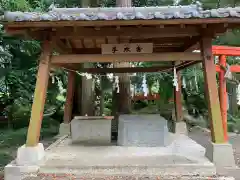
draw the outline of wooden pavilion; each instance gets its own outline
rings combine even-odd
[[[206,92],[206,97],[208,101],[209,118],[211,119],[212,149],[208,153],[208,157],[217,164],[229,165],[227,161],[221,159],[219,153],[223,148],[227,148],[226,152],[233,156],[231,147],[224,136],[224,131],[218,93],[216,78],[216,70],[213,58],[212,49],[212,41],[215,37],[224,33],[229,29],[240,27],[240,7],[221,9],[203,10],[199,4],[187,6],[159,7],[134,7],[112,8],[54,8],[46,13],[16,12],[5,12],[4,19],[4,26],[7,33],[35,39],[42,41],[42,54],[40,58],[36,86],[32,108],[31,116],[26,143],[26,148],[30,149],[38,146],[43,112],[46,95],[49,76],[50,67],[64,67],[69,69],[76,70],[81,63],[94,62],[133,62],[154,61],[171,62],[171,65],[155,68],[154,71],[170,69],[176,67],[177,71],[199,62],[203,62],[203,69],[205,78]],[[73,84],[74,74],[69,72],[68,93],[64,119],[64,123],[70,123],[73,94]],[[138,72],[148,71],[143,68],[113,68],[99,69],[83,69],[83,71],[90,72],[105,72],[109,73]],[[179,123],[182,119],[181,96],[180,91],[175,91],[176,118]],[[201,53],[196,53],[191,51],[196,44],[200,45]],[[58,54],[53,54],[53,50],[57,50]],[[129,47],[136,47],[130,52]],[[142,46],[140,52],[137,46]]]

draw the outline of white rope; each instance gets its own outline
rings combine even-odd
[[[194,78],[196,90],[197,93],[199,89],[198,87],[197,76],[195,71],[195,73]]]
[[[184,76],[182,79],[182,84],[184,89],[186,89],[186,81]]]
[[[230,68],[231,67],[227,64],[226,66],[227,70],[224,76],[224,78],[232,79],[232,74]]]
[[[119,82],[119,77],[117,76],[115,76],[115,88],[117,89],[117,93],[121,92],[120,91]]]

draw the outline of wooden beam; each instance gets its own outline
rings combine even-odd
[[[181,24],[192,25],[213,24],[222,24],[226,23],[231,24],[240,25],[240,19],[238,18],[198,18],[196,19],[179,19],[157,20],[127,20],[129,21],[123,20],[116,20],[108,21],[104,20],[96,21],[40,21],[18,22],[9,22],[3,23],[5,27],[12,28],[33,28],[40,27],[44,28],[51,27],[73,27],[82,26],[91,27],[98,26],[96,27],[111,26],[132,26],[153,25],[159,25],[157,26],[164,25],[183,25]]]
[[[78,71],[80,72],[84,72],[93,74],[97,74],[112,73],[131,73],[148,72],[157,72],[163,70],[172,69],[172,66],[158,66],[154,67],[130,67],[108,68],[84,68]]]
[[[101,48],[73,48],[72,51],[73,52],[76,54],[101,54]],[[178,52],[177,49],[178,51],[178,47],[176,48],[177,47],[173,47],[169,46],[171,47],[154,47],[153,50],[154,53],[174,52]]]
[[[200,41],[201,49],[201,53],[203,61],[203,67],[204,71],[206,96],[208,103],[208,110],[209,118],[211,122],[211,127],[212,141],[215,143],[225,143],[223,127],[221,119],[222,119],[221,111],[220,106],[218,92],[216,77],[216,70],[212,53],[212,38],[210,37],[202,37]]]
[[[219,94],[220,104],[222,116],[222,121],[224,133],[224,138],[226,142],[228,141],[228,137],[227,120],[227,99],[228,99],[226,83],[226,78],[224,77],[225,75],[225,70],[221,69],[219,73]],[[219,63],[224,67],[226,67],[226,57],[225,55],[221,55],[219,58]]]
[[[27,135],[26,146],[35,146],[38,144],[39,140],[41,126],[43,115],[45,101],[49,77],[50,63],[50,57],[52,46],[51,48],[50,42],[46,41],[45,40],[43,47],[42,56],[41,54],[40,60],[37,77],[37,80],[35,89],[33,102],[32,107],[31,116]]]
[[[75,54],[67,55],[55,55],[50,58],[53,64],[75,63],[94,62],[136,62],[165,61],[200,61],[201,57],[199,53],[187,53],[173,52],[171,53],[162,53],[142,54],[119,54],[111,55],[93,54],[95,55],[89,54],[85,54],[79,55]]]
[[[184,62],[180,64],[175,68],[179,71],[186,68],[201,62],[203,61],[187,61],[189,62]]]

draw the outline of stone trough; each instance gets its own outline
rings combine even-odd
[[[118,134],[118,139],[117,144],[121,146],[125,146],[156,147],[160,147],[169,145],[171,142],[171,140],[169,136],[170,134],[168,131],[167,120],[162,117],[159,115],[150,114],[148,115],[120,115],[119,117]]]

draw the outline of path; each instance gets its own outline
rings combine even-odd
[[[194,140],[201,145],[206,148],[209,145],[210,141],[210,133],[198,128],[193,128],[195,127],[191,128],[189,133],[189,137]],[[229,142],[233,145],[235,161],[238,166],[240,167],[240,135],[230,134],[229,137]],[[240,169],[218,169],[218,173],[222,175],[232,176],[235,177],[236,180],[240,180]]]

